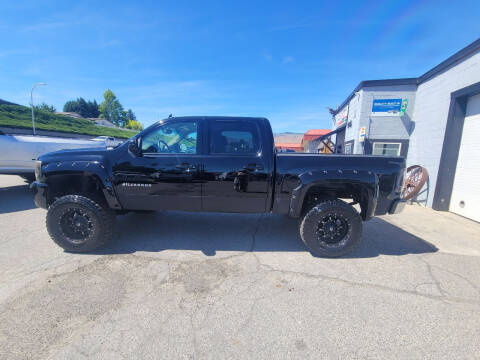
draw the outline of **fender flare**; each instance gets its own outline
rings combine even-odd
[[[373,172],[366,170],[333,170],[318,170],[305,172],[299,175],[300,184],[292,191],[289,210],[289,216],[297,218],[301,216],[303,206],[306,196],[311,188],[317,186],[327,187],[333,183],[341,184],[343,183],[355,185],[360,187],[362,191],[362,211],[361,215],[364,221],[371,218],[375,212],[379,190],[378,185],[379,182],[377,177]]]
[[[42,165],[42,176],[48,184],[48,179],[54,177],[61,177],[62,175],[71,176],[93,177],[100,187],[107,203],[112,209],[122,209],[115,192],[111,179],[104,165],[98,161],[92,161],[80,160],[78,161],[58,161],[52,162]]]

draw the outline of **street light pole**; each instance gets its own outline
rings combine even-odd
[[[47,85],[46,83],[38,82],[40,83],[36,83],[32,86],[31,93],[31,105],[32,115],[32,119],[33,135],[36,135],[35,123],[34,114],[33,94],[33,90],[38,86]]]

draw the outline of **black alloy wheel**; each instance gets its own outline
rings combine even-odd
[[[60,226],[63,233],[68,240],[74,244],[79,244],[86,241],[93,232],[93,223],[87,212],[80,208],[66,208],[63,214],[60,219]]]
[[[337,199],[329,199],[320,202],[311,208],[306,212],[301,220],[300,227],[300,235],[304,243],[313,255],[324,257],[336,257],[343,256],[353,251],[355,247],[359,244],[362,234],[362,220],[355,208],[341,200]]]
[[[350,226],[349,220],[342,215],[343,214],[336,212],[328,213],[319,220],[316,233],[318,241],[324,246],[342,246],[345,240],[349,230]]]
[[[48,209],[46,223],[48,232],[55,243],[64,249],[71,252],[85,252],[92,251],[103,246],[112,238],[115,219],[115,213],[100,201],[95,201],[84,196],[76,195],[66,195],[56,200]]]

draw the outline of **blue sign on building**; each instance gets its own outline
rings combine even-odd
[[[374,99],[372,106],[372,116],[397,116],[401,114],[402,110],[402,99]]]

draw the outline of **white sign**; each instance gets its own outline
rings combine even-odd
[[[394,99],[374,99],[372,105],[371,116],[403,116],[408,106],[408,99],[396,98]]]
[[[335,128],[337,128],[347,123],[348,119],[348,113],[349,107],[347,104],[340,112],[335,115]]]
[[[360,128],[359,137],[359,142],[364,142],[366,133],[366,127],[362,127]]]

